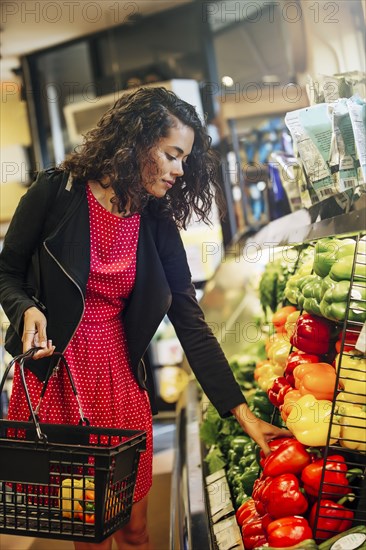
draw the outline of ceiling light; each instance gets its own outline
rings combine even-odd
[[[223,76],[221,80],[222,84],[227,87],[233,86],[234,82],[234,80],[229,76]]]

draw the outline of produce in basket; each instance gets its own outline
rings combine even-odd
[[[94,481],[90,478],[83,479],[67,478],[62,481],[60,505],[62,510],[62,516],[66,518],[71,518],[78,519],[87,523],[94,523],[95,519],[95,500]]]

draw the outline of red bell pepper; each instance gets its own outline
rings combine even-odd
[[[351,528],[354,515],[354,512],[341,504],[328,500],[321,500],[318,516],[318,521],[316,521],[317,503],[314,504],[309,515],[309,523],[313,530],[316,529],[314,536],[316,540],[322,540],[327,539],[339,533],[341,533]]]
[[[269,441],[268,444],[270,448],[271,452],[273,452],[277,450],[282,444],[289,440],[291,441],[294,439],[291,437],[281,437]],[[264,464],[267,458],[269,458],[264,455],[264,453],[262,449],[260,452],[260,459],[259,463],[262,469],[264,466]]]
[[[244,522],[246,520],[251,516],[253,511],[256,511],[255,504],[254,500],[251,498],[245,502],[237,509],[236,513],[236,517],[238,525],[241,526]]]
[[[249,522],[245,522],[242,527],[242,537],[245,549],[248,550],[252,550],[264,544],[268,541],[262,526],[262,522],[261,518],[254,520]]]
[[[283,404],[284,398],[287,392],[293,389],[291,385],[288,382],[285,377],[277,377],[273,382],[271,386],[267,391],[267,394],[270,401],[274,406],[278,407]]]
[[[268,528],[269,524],[274,520],[268,513],[263,516],[261,516],[262,526],[265,533],[268,537]]]
[[[361,327],[354,325],[349,324],[346,330],[344,346],[343,351],[346,352],[351,352],[355,350],[355,345],[360,335]],[[338,339],[335,345],[336,352],[340,354],[342,339],[342,330],[338,337]]]
[[[306,447],[294,438],[288,438],[285,442],[267,456],[264,462],[263,469],[263,475],[273,477],[288,473],[299,475],[305,467],[311,463],[311,455],[306,451]]]
[[[322,355],[328,352],[331,344],[332,330],[333,326],[331,322],[325,319],[306,313],[300,315],[296,323],[294,331],[290,339],[291,344],[300,350],[310,354]]]
[[[283,474],[272,479],[271,483],[267,484],[262,494],[263,501],[266,512],[271,516],[277,519],[291,515],[301,515],[305,513],[308,507],[308,503],[306,498],[300,490],[299,481],[294,474]]]
[[[266,503],[264,500],[264,492],[266,487],[272,482],[272,478],[266,477],[262,476],[256,480],[253,486],[252,498],[254,499],[255,505],[256,510],[261,517],[266,513]]]
[[[294,369],[299,365],[305,363],[316,363],[321,361],[320,357],[317,355],[310,354],[303,351],[296,351],[289,354],[286,364],[285,370],[284,372],[284,376],[289,384],[293,387],[295,387],[295,380],[293,374]]]
[[[282,548],[294,545],[305,540],[312,538],[312,531],[306,519],[299,516],[288,516],[271,522],[268,526],[268,545],[275,548]]]
[[[301,479],[307,494],[317,497],[319,494],[323,468],[325,465],[325,470],[322,491],[322,495],[329,499],[337,500],[341,497],[351,492],[346,474],[348,470],[344,457],[340,455],[332,455],[327,458],[326,464],[324,458],[316,460],[304,468],[301,475]]]

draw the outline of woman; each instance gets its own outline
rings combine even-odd
[[[35,346],[40,348],[29,363],[28,382],[32,400],[35,404],[54,349],[65,353],[75,379],[84,412],[92,425],[147,430],[147,451],[141,455],[130,522],[115,535],[119,549],[149,548],[146,520],[147,498],[152,476],[152,423],[151,410],[155,412],[152,374],[144,365],[143,354],[166,312],[172,322],[192,368],[204,391],[223,417],[233,413],[245,431],[269,454],[268,440],[284,432],[256,418],[249,410],[222,351],[205,322],[197,301],[178,228],[184,227],[192,213],[207,222],[217,185],[215,181],[215,160],[208,137],[194,108],[163,88],[145,88],[123,95],[86,136],[83,145],[59,169],[41,173],[21,201],[10,225],[0,259],[0,300],[11,324],[7,334],[6,347],[12,356]],[[76,423],[80,417],[65,374],[61,368],[52,379],[43,402],[40,417],[43,422]],[[16,370],[9,409],[9,418],[19,420],[27,418],[29,413]],[[112,547],[110,538],[99,545],[75,543],[76,550]]]

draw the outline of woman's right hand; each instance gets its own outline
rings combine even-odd
[[[22,339],[23,345],[23,353],[34,347],[42,348],[35,353],[31,358],[38,359],[43,357],[50,356],[54,353],[56,347],[52,345],[52,340],[47,340],[47,335],[46,331],[47,325],[47,320],[44,314],[36,307],[29,307],[24,313],[24,326]]]

